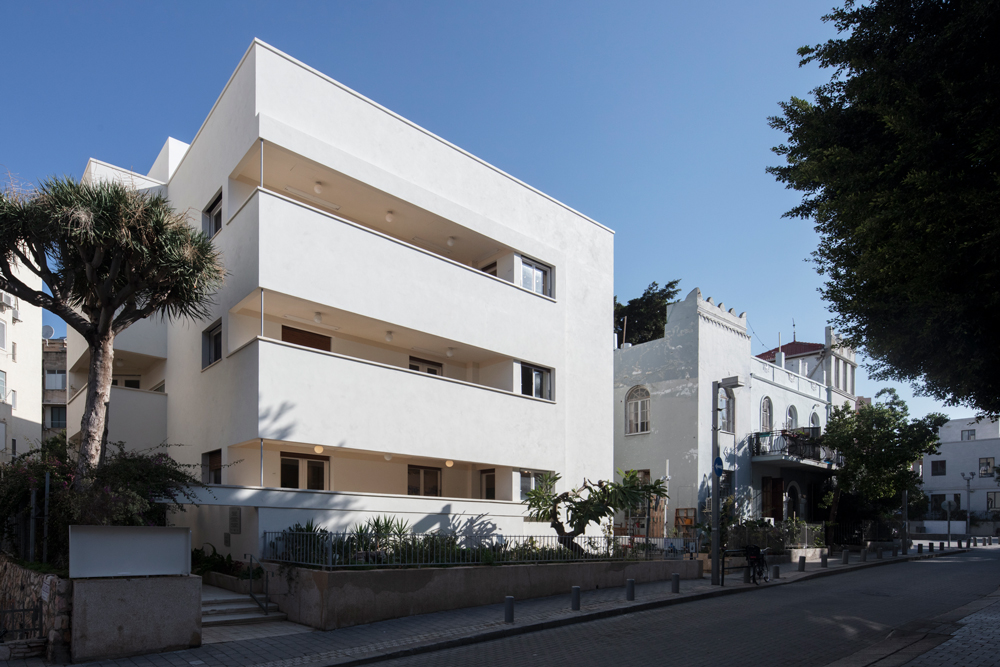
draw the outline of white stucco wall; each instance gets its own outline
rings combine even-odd
[[[6,341],[0,352],[0,370],[6,374],[5,394],[0,400],[0,423],[3,423],[0,446],[0,460],[7,461],[13,453],[13,440],[17,445],[17,454],[39,446],[41,436],[42,414],[42,309],[18,300],[18,321],[14,321],[14,310],[6,307],[0,317],[6,331]],[[26,270],[15,267],[15,275],[33,289],[41,289],[41,280]],[[12,391],[16,392],[16,408],[13,404],[14,397]],[[13,353],[16,345],[16,359]]]

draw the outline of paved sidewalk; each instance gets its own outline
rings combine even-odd
[[[97,667],[186,667],[190,665],[212,667],[291,667],[359,664],[493,639],[712,597],[751,592],[759,587],[742,583],[741,571],[728,573],[725,587],[712,587],[708,574],[702,580],[681,580],[681,593],[672,595],[670,581],[635,585],[635,602],[627,602],[622,587],[582,592],[581,612],[570,611],[570,594],[517,601],[515,612],[515,624],[503,623],[503,605],[499,604],[427,614],[329,631],[317,631],[212,643],[194,649],[85,664]],[[819,563],[807,563],[806,572],[797,572],[796,564],[782,564],[780,578],[758,588],[786,585],[799,581],[909,560],[961,553],[965,550],[952,549],[931,554],[890,557],[878,561],[872,553],[864,564],[854,555],[847,567],[831,559],[828,569],[821,569]],[[24,661],[8,661],[4,667],[46,667],[43,660],[33,659]]]

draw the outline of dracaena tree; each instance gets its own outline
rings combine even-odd
[[[116,182],[80,183],[68,178],[51,178],[32,191],[20,188],[12,182],[0,193],[0,289],[58,315],[87,341],[90,353],[87,397],[82,419],[78,479],[82,479],[99,464],[113,369],[115,336],[145,317],[182,318],[206,317],[213,293],[222,285],[224,271],[220,255],[203,233],[194,229],[184,215],[173,210],[165,197]],[[25,270],[41,279],[47,291],[36,289],[23,279]]]

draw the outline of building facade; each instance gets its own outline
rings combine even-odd
[[[612,475],[611,359],[606,337],[613,299],[613,232],[261,41],[253,42],[190,146],[170,138],[146,176],[90,160],[85,179],[115,178],[165,193],[176,209],[190,212],[192,224],[208,233],[223,256],[229,276],[204,322],[140,322],[118,336],[108,438],[142,448],[168,441],[177,460],[199,466],[214,494],[201,509],[177,519],[195,528],[195,542],[232,543],[232,553],[255,552],[260,533],[312,519],[331,529],[346,529],[374,514],[395,514],[417,530],[486,528],[517,534],[552,529],[525,521],[521,497],[545,471],[559,472],[567,486]],[[88,366],[84,341],[69,334],[69,430],[78,429]],[[230,507],[242,511],[239,537],[228,530]]]
[[[42,427],[41,436],[43,440],[56,436],[66,430],[67,372],[66,358],[67,354],[66,338],[42,339]]]
[[[40,308],[21,302],[16,296],[0,291],[0,461],[7,462],[14,456],[38,447],[41,436],[42,399],[38,371],[41,366],[41,342],[42,312]],[[19,278],[31,286],[41,290],[41,280],[27,271],[15,268]]]
[[[991,517],[995,520],[994,512],[1000,511],[1000,487],[997,483],[995,465],[1000,459],[1000,423],[986,420],[979,422],[972,418],[950,420],[939,429],[940,444],[938,454],[924,456],[921,466],[924,493],[928,495],[930,503],[928,520],[940,521],[946,518],[941,505],[946,500],[953,500],[959,509],[968,509],[983,518]]]
[[[822,484],[837,469],[837,455],[810,442],[823,431],[833,404],[855,405],[850,382],[831,387],[825,368],[835,367],[831,360],[840,359],[849,370],[840,372],[850,379],[856,368],[853,352],[843,348],[833,331],[828,328],[824,344],[813,344],[808,369],[801,357],[786,358],[784,350],[753,357],[744,313],[739,315],[695,289],[683,300],[668,306],[664,338],[638,345],[624,347],[615,351],[615,469],[637,469],[654,478],[667,477],[670,498],[666,507],[652,517],[651,535],[689,530],[697,522],[706,521],[711,490],[713,407],[719,411],[718,442],[724,471],[720,480],[723,497],[733,497],[735,511],[742,517],[781,520],[792,517],[815,520]],[[729,378],[739,386],[712,395],[713,382]],[[644,530],[642,520],[626,528]]]

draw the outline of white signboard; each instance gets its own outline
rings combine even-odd
[[[69,578],[126,577],[169,575],[189,575],[191,571],[191,536],[189,528],[170,527],[70,526]]]

